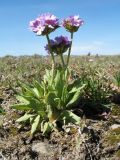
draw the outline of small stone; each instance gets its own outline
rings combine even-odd
[[[114,129],[120,128],[120,125],[116,124],[113,125],[109,128]]]
[[[120,142],[118,143],[117,144],[118,148],[120,148]]]
[[[20,147],[20,153],[25,153],[27,149],[24,145],[21,149]]]
[[[51,153],[50,149],[49,144],[44,143],[42,142],[38,142],[40,143],[36,143],[32,145],[32,151],[33,151],[39,154],[41,153],[42,154],[47,154],[47,155],[51,154]]]

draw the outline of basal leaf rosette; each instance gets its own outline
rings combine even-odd
[[[67,31],[72,33],[77,31],[78,30],[80,26],[82,26],[84,22],[79,16],[80,15],[76,15],[74,16],[70,16],[67,18],[63,20],[62,24],[63,26]]]
[[[35,81],[34,81],[32,85],[30,84],[26,84],[22,82],[18,82],[21,89],[17,95],[16,97],[17,101],[17,103],[11,106],[14,109],[24,111],[25,114],[17,120],[17,122],[22,123],[29,123],[31,126],[31,135],[33,135],[37,130],[41,131],[44,135],[46,135],[56,129],[59,128],[58,123],[62,125],[66,124],[71,123],[79,125],[80,123],[80,117],[73,112],[74,108],[78,106],[80,101],[80,97],[82,96],[84,90],[85,84],[81,85],[81,84],[78,80],[71,83],[69,83],[69,75],[70,75],[68,70],[57,69],[54,78],[52,76],[52,70],[46,70],[46,72],[41,82]]]
[[[54,15],[49,13],[46,13],[39,16],[39,17],[32,21],[30,21],[30,26],[31,30],[39,36],[41,35],[45,36],[43,35],[47,35],[49,34],[55,30],[59,27],[59,19],[55,16]]]
[[[53,41],[51,38],[50,43],[50,47],[53,53],[59,55],[65,53],[68,49],[70,47],[71,41],[69,41],[68,37],[64,36],[58,36],[60,37],[56,37]],[[45,46],[45,49],[49,54],[50,52],[48,44]]]

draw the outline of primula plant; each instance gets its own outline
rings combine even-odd
[[[52,70],[47,70],[41,82],[36,81],[32,84],[28,85],[22,82],[18,82],[21,88],[21,93],[18,93],[17,100],[21,103],[11,106],[15,109],[25,111],[25,114],[16,121],[19,122],[24,122],[28,121],[31,125],[31,134],[33,134],[37,129],[46,134],[50,132],[56,128],[59,128],[58,123],[62,125],[65,124],[72,123],[80,125],[80,117],[73,113],[73,108],[77,106],[79,102],[81,95],[82,95],[85,84],[76,83],[74,79],[70,79],[71,73],[68,67],[71,50],[72,45],[73,33],[76,32],[83,22],[78,16],[72,16],[66,19],[62,22],[62,26],[68,31],[70,32],[71,36],[70,40],[65,36],[58,36],[53,40],[48,37],[53,32],[58,28],[61,27],[60,23],[57,17],[51,14],[47,13],[40,16],[35,20],[30,22],[30,29],[34,32],[39,36],[46,36],[47,40],[47,44],[45,47],[45,49],[52,58]],[[62,67],[57,68],[55,61],[55,55],[60,56]],[[67,63],[66,63],[62,54],[68,51]]]

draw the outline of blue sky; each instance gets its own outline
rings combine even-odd
[[[90,51],[91,53],[98,54],[96,53],[103,54],[120,54],[120,0],[42,0],[5,0],[3,1],[1,0],[0,3],[0,56],[11,55],[25,55],[23,54],[30,55],[36,53],[40,54],[45,55],[44,46],[46,45],[46,41],[45,37],[39,37],[37,36],[29,30],[29,21],[35,19],[39,15],[43,13],[49,12],[55,15],[61,19],[67,17],[71,15],[79,14],[81,18],[85,21],[84,25],[81,27],[77,33],[75,33],[72,54],[86,54]],[[51,34],[51,38],[61,35],[65,35],[70,36],[65,30],[60,28],[56,32]]]

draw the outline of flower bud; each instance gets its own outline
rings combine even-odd
[[[50,44],[51,50],[54,54],[58,54],[56,55],[62,54],[67,51],[67,50],[70,46],[71,45],[71,41],[68,40],[68,37],[62,36],[58,36],[60,37],[56,37],[54,40],[50,40]],[[50,51],[48,43],[45,47],[45,50],[49,51],[47,52],[50,53]]]

